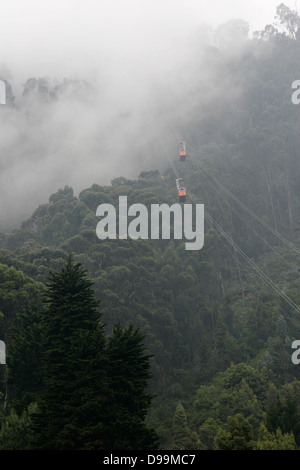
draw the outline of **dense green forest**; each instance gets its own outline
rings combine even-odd
[[[115,178],[105,187],[95,183],[75,196],[72,187],[66,186],[50,196],[48,203],[40,205],[18,229],[0,234],[0,335],[7,347],[7,366],[1,365],[1,410],[0,449],[87,448],[212,450],[216,449],[291,450],[300,449],[300,366],[292,363],[292,342],[300,338],[299,312],[292,305],[300,305],[300,107],[292,103],[292,83],[300,77],[300,17],[282,4],[277,8],[277,23],[255,34],[234,54],[225,47],[208,44],[198,62],[193,58],[194,84],[185,97],[185,109],[179,121],[172,121],[173,110],[177,107],[176,97],[163,91],[166,115],[157,108],[157,120],[169,120],[171,137],[176,141],[179,131],[187,143],[187,159],[184,163],[170,154],[165,171],[146,169],[135,179]],[[208,214],[254,264],[256,271],[211,222],[211,218],[205,218],[205,244],[200,251],[187,251],[183,240],[98,240],[96,208],[107,202],[118,208],[118,196],[127,195],[129,204],[172,204],[177,202],[176,178],[178,174],[189,190],[186,203],[203,203]],[[200,79],[203,66],[215,78],[216,94],[205,103],[206,87]],[[243,21],[237,20],[227,25],[228,31],[243,31]],[[260,274],[260,269],[277,287],[277,292]],[[88,298],[76,296],[82,287]],[[160,158],[165,160],[165,148]]]

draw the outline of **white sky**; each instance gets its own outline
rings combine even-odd
[[[4,62],[16,73],[22,71],[25,75],[37,75],[41,76],[60,71],[62,75],[78,71],[87,64],[97,67],[97,60],[118,61],[121,57],[126,62],[148,53],[160,54],[162,50],[167,50],[173,40],[183,40],[191,35],[201,23],[208,23],[214,26],[233,18],[242,18],[249,22],[251,30],[261,29],[267,24],[273,22],[277,5],[281,4],[281,0],[3,0],[1,4],[0,17],[0,63]],[[283,0],[290,8],[295,9],[296,0]]]

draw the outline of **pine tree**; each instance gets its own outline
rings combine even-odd
[[[155,431],[146,427],[145,423],[145,419],[153,397],[147,391],[148,379],[151,377],[150,372],[150,355],[146,353],[144,343],[143,345],[144,336],[140,331],[131,324],[126,328],[123,329],[119,322],[114,325],[113,334],[109,340],[107,349],[108,353],[110,386],[111,392],[107,413],[109,418],[106,433],[106,448],[121,450],[154,450],[158,448],[158,437]]]
[[[180,402],[176,408],[173,420],[173,443],[172,450],[202,450],[206,448],[201,442],[197,433],[191,430],[188,425],[186,413],[183,406]]]
[[[46,300],[47,308],[42,322],[43,330],[42,347],[43,345],[44,389],[39,404],[39,412],[34,418],[34,429],[36,438],[35,447],[39,449],[104,449],[104,438],[105,406],[108,395],[106,372],[105,337],[98,310],[98,303],[95,299],[91,281],[87,279],[85,270],[78,264],[74,264],[71,255],[60,272],[51,272],[46,292]]]
[[[174,449],[180,449],[184,450],[189,436],[189,430],[187,422],[187,418],[185,410],[181,403],[179,403],[176,408],[173,421],[173,431]]]

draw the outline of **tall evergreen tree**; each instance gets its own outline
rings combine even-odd
[[[34,427],[36,438],[35,447],[41,449],[104,449],[103,435],[105,411],[105,402],[108,395],[106,372],[105,337],[98,310],[98,303],[95,299],[91,281],[87,279],[85,270],[78,264],[74,264],[71,255],[60,272],[51,272],[46,292],[46,299],[47,307],[43,320],[43,346],[44,388],[39,405],[39,411],[34,420]]]
[[[106,436],[106,442],[107,448],[121,450],[154,450],[158,448],[158,437],[155,431],[145,426],[145,418],[153,397],[147,391],[148,380],[150,377],[150,355],[146,353],[144,343],[143,345],[144,336],[140,331],[131,324],[126,328],[123,329],[119,322],[114,327],[113,334],[108,343],[109,374],[111,386],[111,393],[108,410],[109,420]]]
[[[183,406],[180,402],[176,408],[173,420],[173,443],[172,450],[189,450],[191,449],[196,450],[204,450],[205,446],[201,442],[197,433],[192,431],[188,425],[186,413]]]
[[[145,426],[145,418],[153,397],[146,391],[150,374],[150,355],[146,353],[143,343],[144,336],[131,325],[123,330],[120,324],[115,325],[113,334],[107,345],[103,327],[91,283],[86,276],[86,271],[70,257],[60,273],[51,272],[46,292],[47,307],[42,322],[43,333],[42,342],[43,372],[44,380],[43,391],[38,402],[39,410],[33,417],[33,428],[35,437],[33,447],[37,449],[54,449],[61,450],[84,449],[90,450],[113,449],[120,450],[124,449],[141,450],[158,448],[158,439],[155,431]]]

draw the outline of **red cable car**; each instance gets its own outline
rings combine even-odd
[[[178,195],[179,199],[179,203],[185,203],[186,199],[186,189],[183,187],[179,189]]]
[[[178,191],[179,204],[180,203],[185,203],[186,199],[186,188],[182,186],[182,178],[178,178],[177,180],[176,178],[176,184]]]
[[[180,143],[182,147],[180,148],[179,153],[179,157],[180,161],[185,161],[186,159],[186,143],[182,141],[178,142]]]

